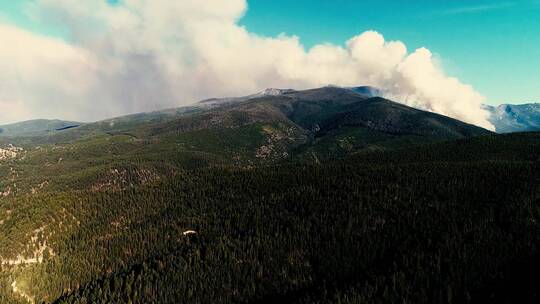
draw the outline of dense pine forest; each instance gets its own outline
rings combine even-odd
[[[140,177],[149,160],[119,162],[115,170],[124,178],[123,185],[92,188],[48,186],[51,190],[5,197],[0,205],[2,270],[0,274],[0,303],[380,303],[537,303],[539,299],[536,276],[540,269],[540,134],[531,133],[476,138],[384,152],[366,152],[322,162],[307,159],[257,166],[227,166],[170,167],[158,178]],[[16,263],[17,257],[24,257],[25,263]],[[79,183],[89,183],[85,176]]]

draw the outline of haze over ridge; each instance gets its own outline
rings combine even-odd
[[[133,0],[111,5],[104,1],[79,1],[75,7],[69,0],[37,0],[31,9],[32,13],[43,22],[55,22],[69,28],[70,40],[65,41],[35,34],[8,24],[0,24],[0,34],[10,47],[0,50],[0,67],[5,71],[0,98],[0,123],[35,118],[57,118],[88,121],[124,114],[184,105],[209,97],[246,95],[269,87],[302,89],[330,84],[345,86],[368,85],[384,88],[386,96],[409,105],[446,115],[487,128],[492,129],[487,113],[481,106],[486,99],[471,87],[454,78],[447,76],[428,49],[422,48],[409,52],[403,42],[387,41],[377,31],[367,31],[352,38],[343,45],[319,44],[308,50],[303,47],[299,37],[283,35],[275,37],[265,37],[253,33],[237,23],[246,12],[248,3],[244,0],[210,0],[204,2],[189,0],[180,3],[162,0],[149,1]]]

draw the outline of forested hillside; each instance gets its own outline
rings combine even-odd
[[[0,206],[0,256],[3,262],[0,277],[0,303],[277,303],[381,303],[396,302],[423,303],[536,303],[538,296],[534,278],[539,269],[540,219],[540,134],[532,133],[482,137],[401,150],[364,152],[349,157],[319,162],[308,159],[256,166],[232,165],[183,167],[182,162],[159,162],[159,149],[155,156],[102,159],[99,153],[89,164],[96,175],[78,175],[67,168],[41,188],[3,196]],[[27,167],[37,180],[46,167]],[[7,161],[15,167],[19,160],[15,158]],[[32,161],[30,152],[21,163]],[[109,147],[122,147],[121,142]]]
[[[328,87],[306,91],[272,90],[245,97],[205,101],[193,107],[133,115],[79,125],[55,121],[27,122],[21,136],[0,135],[0,273],[0,304],[27,303],[429,303],[525,302],[539,300],[531,278],[537,272],[540,237],[540,133],[499,135],[462,122],[347,89]],[[59,123],[67,126],[43,131]]]

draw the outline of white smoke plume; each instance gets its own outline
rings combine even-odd
[[[374,31],[369,31],[352,38],[343,45],[320,44],[306,51],[296,36],[265,37],[250,32],[237,22],[247,10],[247,0],[125,0],[116,5],[110,5],[104,0],[38,0],[29,11],[42,22],[53,22],[69,30],[70,34],[66,41],[37,35],[5,24],[0,24],[0,36],[3,42],[0,51],[0,122],[34,118],[53,117],[75,120],[90,121],[123,114],[185,105],[209,97],[246,95],[270,87],[303,89],[331,84],[345,86],[368,85],[382,88],[388,96],[407,104],[453,117],[487,128],[494,128],[487,120],[488,114],[481,106],[485,99],[471,87],[454,78],[448,77],[436,63],[429,50],[422,48],[409,53],[405,45],[398,41],[386,41],[382,35]]]

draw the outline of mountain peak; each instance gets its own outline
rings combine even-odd
[[[522,132],[529,131],[536,131],[540,130],[540,104],[536,103],[532,103],[528,104],[522,104],[518,105],[512,104],[503,104],[496,106],[485,105],[482,107],[490,113],[489,121],[496,127],[496,131],[500,133]]]
[[[295,90],[291,89],[286,89],[270,88],[266,88],[266,89],[255,95],[262,96],[280,96],[284,94],[289,93],[295,92]]]

